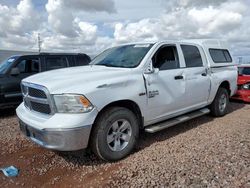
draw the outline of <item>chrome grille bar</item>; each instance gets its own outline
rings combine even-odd
[[[21,86],[23,97],[24,103],[27,108],[32,111],[44,114],[51,115],[55,113],[54,103],[47,88],[43,86],[25,82],[23,82],[22,81]],[[30,90],[32,90],[32,94],[29,93]],[[39,95],[35,96],[33,96],[37,93]]]

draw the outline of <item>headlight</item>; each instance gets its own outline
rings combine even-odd
[[[89,112],[94,108],[93,106],[87,98],[82,95],[64,94],[62,95],[53,95],[56,107],[58,113],[84,113]]]
[[[245,84],[241,87],[244,89],[250,89],[250,84]]]

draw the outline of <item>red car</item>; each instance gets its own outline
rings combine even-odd
[[[232,98],[234,99],[241,100],[245,102],[250,102],[250,64],[247,64],[243,65],[239,65],[238,68],[238,89],[236,95],[235,94]]]

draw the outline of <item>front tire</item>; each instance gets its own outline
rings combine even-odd
[[[218,90],[214,100],[210,106],[211,114],[216,117],[221,117],[225,115],[227,113],[229,104],[229,95],[227,89],[220,87]]]
[[[139,135],[139,130],[138,121],[136,117],[133,112],[132,112],[126,108],[120,107],[113,107],[106,110],[97,120],[92,133],[91,140],[91,148],[94,153],[99,157],[104,160],[109,161],[116,161],[121,159],[129,155],[135,146]]]

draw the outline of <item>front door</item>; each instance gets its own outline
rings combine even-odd
[[[39,59],[35,57],[34,58],[30,57],[24,57],[17,60],[17,61],[12,68],[16,67],[18,68],[20,73],[16,75],[11,75],[11,71],[10,70],[8,77],[10,78],[7,80],[6,87],[4,87],[4,93],[5,101],[9,103],[14,103],[21,102],[22,100],[21,88],[20,87],[21,80],[25,78],[34,74],[38,73],[40,69],[40,66]]]
[[[176,45],[162,45],[157,51],[152,58],[152,62],[155,69],[154,73],[148,74],[144,74],[145,82],[147,90],[147,103],[148,107],[147,114],[144,120],[149,124],[157,122],[166,119],[166,118],[179,112],[186,106],[186,102],[184,98],[186,91],[186,85],[184,75],[185,68],[180,68],[180,60],[178,52]]]

